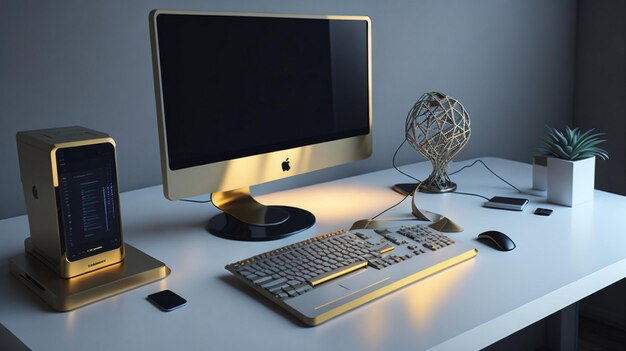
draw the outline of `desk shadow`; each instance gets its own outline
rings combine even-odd
[[[250,298],[255,300],[277,313],[284,316],[294,324],[300,327],[311,327],[298,320],[297,318],[278,306],[277,304],[271,302],[264,296],[257,292],[252,288],[240,281],[235,277],[231,275],[221,275],[219,278],[220,280],[234,288],[238,291],[243,293]]]

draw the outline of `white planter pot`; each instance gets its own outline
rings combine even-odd
[[[552,157],[548,157],[547,168],[547,198],[549,202],[563,205],[571,207],[584,202],[592,201],[594,193],[595,171],[595,157],[574,161],[564,160]]]

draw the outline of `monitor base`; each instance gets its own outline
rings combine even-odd
[[[232,240],[247,241],[267,241],[280,239],[297,233],[307,229],[314,225],[316,220],[314,215],[308,211],[299,208],[284,206],[268,206],[268,207],[288,212],[290,217],[285,221],[274,225],[255,225],[246,223],[228,214],[223,212],[215,216],[209,220],[208,231],[212,234],[219,237]]]

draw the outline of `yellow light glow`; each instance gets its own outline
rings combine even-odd
[[[386,309],[385,304],[377,303],[372,303],[367,306],[367,318],[358,318],[359,324],[357,328],[359,334],[359,338],[363,340],[362,345],[366,345],[371,350],[383,350],[385,341],[389,332],[389,326],[393,325],[390,314]]]
[[[288,191],[261,196],[262,203],[269,205],[279,204],[300,207],[312,212],[317,217],[318,221],[335,225],[339,222],[339,226],[348,226],[352,223],[345,223],[346,217],[354,221],[359,219],[370,218],[390,206],[398,202],[402,198],[390,189],[366,186],[327,183],[319,184],[314,187],[306,187]],[[406,205],[399,208],[406,210],[406,217],[411,217],[410,210],[410,202],[407,201]]]
[[[454,266],[434,276],[429,277],[427,283],[423,284],[416,282],[416,285],[411,288],[416,294],[404,294],[404,299],[407,307],[409,323],[413,324],[415,328],[426,329],[432,324],[431,321],[445,303],[445,301],[449,301],[451,294],[457,291],[467,282],[467,275],[473,268],[474,260],[472,259]]]

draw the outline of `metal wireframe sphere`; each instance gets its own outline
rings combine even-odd
[[[433,166],[433,170],[429,177],[419,187],[420,191],[439,193],[452,191],[456,190],[456,184],[451,181],[447,172],[448,164],[452,159],[465,145],[469,139],[471,133],[469,115],[461,103],[454,98],[438,92],[430,92],[422,95],[409,112],[405,124],[406,139],[409,144],[429,160]]]

